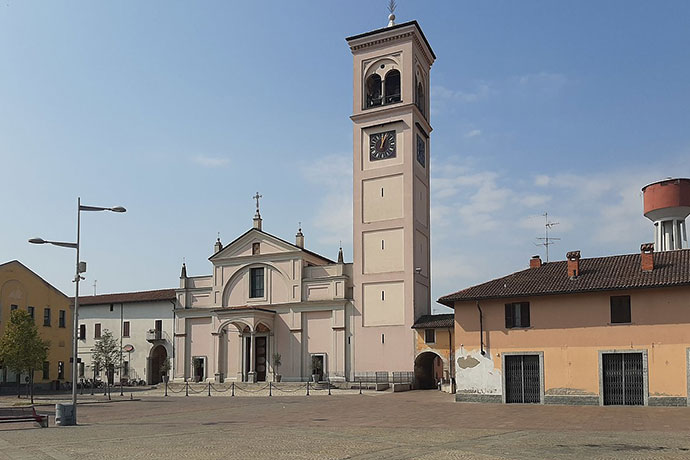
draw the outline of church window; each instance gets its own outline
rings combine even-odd
[[[381,191],[381,197],[384,197],[384,189],[382,186]]]
[[[253,255],[257,255],[260,254],[260,243],[258,242],[256,242],[252,244],[252,253]]]
[[[393,69],[388,72],[385,77],[385,104],[399,102],[401,101],[400,78],[400,73],[397,69]]]
[[[382,239],[381,242],[381,249],[384,250],[385,248],[385,242],[383,241],[386,241]]]
[[[250,271],[250,298],[260,298],[264,297],[264,268],[252,268]]]
[[[366,106],[367,108],[376,106],[380,106],[382,103],[381,90],[382,92],[382,84],[381,77],[377,74],[373,74],[367,79],[366,84]]]
[[[382,344],[385,343],[385,335],[383,334],[381,334],[381,342]]]
[[[385,291],[382,290],[381,293],[381,300],[384,301],[385,299]]]

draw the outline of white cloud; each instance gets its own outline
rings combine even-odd
[[[536,175],[534,180],[534,184],[541,187],[549,185],[551,181],[550,177],[547,175]]]
[[[194,157],[193,156],[192,161],[204,167],[220,167],[225,166],[229,163],[229,159],[224,157],[214,157],[203,155],[198,155]]]
[[[474,129],[469,131],[463,136],[466,138],[471,138],[476,137],[481,135],[482,131],[478,129]]]

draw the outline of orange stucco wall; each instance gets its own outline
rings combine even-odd
[[[488,300],[480,302],[484,315],[484,344],[486,352],[484,360],[477,352],[480,346],[479,317],[475,302],[457,302],[455,310],[455,340],[456,354],[462,367],[456,362],[457,378],[461,390],[500,394],[501,370],[501,354],[505,352],[540,351],[544,353],[544,389],[546,394],[599,394],[599,351],[612,350],[647,350],[649,396],[687,396],[687,349],[690,345],[690,288],[681,288],[663,288],[513,299]],[[530,301],[530,328],[505,329],[504,306],[507,302]],[[610,324],[610,295],[631,295],[631,324]],[[475,371],[476,363],[482,364],[483,371]]]
[[[442,357],[442,365],[434,371],[445,380],[449,379],[452,375],[452,343],[453,329],[435,329],[435,343],[429,344],[425,343],[425,329],[416,329],[416,357],[422,353],[427,352],[433,352]]]

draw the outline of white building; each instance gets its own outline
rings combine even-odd
[[[78,351],[81,362],[78,377],[86,379],[97,377],[106,380],[106,375],[99,369],[94,369],[91,358],[91,351],[96,342],[106,330],[110,331],[122,348],[122,372],[115,371],[115,382],[119,382],[120,377],[130,379],[143,380],[150,384],[160,383],[161,379],[161,363],[169,356],[171,366],[174,358],[173,335],[173,316],[175,297],[175,289],[159,290],[80,297],[79,316],[79,332]]]

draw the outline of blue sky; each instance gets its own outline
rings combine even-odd
[[[27,238],[74,240],[77,195],[87,204],[127,206],[127,214],[83,213],[82,258],[90,264],[83,290],[90,295],[94,278],[99,293],[176,287],[183,257],[191,275],[210,274],[209,258],[218,231],[226,243],[251,227],[254,192],[261,191],[264,230],[291,241],[301,220],[308,248],[335,258],[340,239],[351,261],[352,56],[343,38],[386,25],[386,1],[198,2],[43,2],[4,0],[0,4],[0,161],[2,174],[0,260],[19,259],[71,296],[74,252],[61,248],[28,245]],[[562,239],[551,247],[551,259],[563,259],[566,250],[580,249],[584,257],[636,252],[652,235],[651,225],[642,215],[641,186],[667,176],[690,176],[690,2],[398,1],[398,23],[417,18],[438,57],[432,71],[432,292],[435,297],[526,267],[530,256],[544,251],[533,244],[542,233],[545,210],[558,223],[553,235]]]

